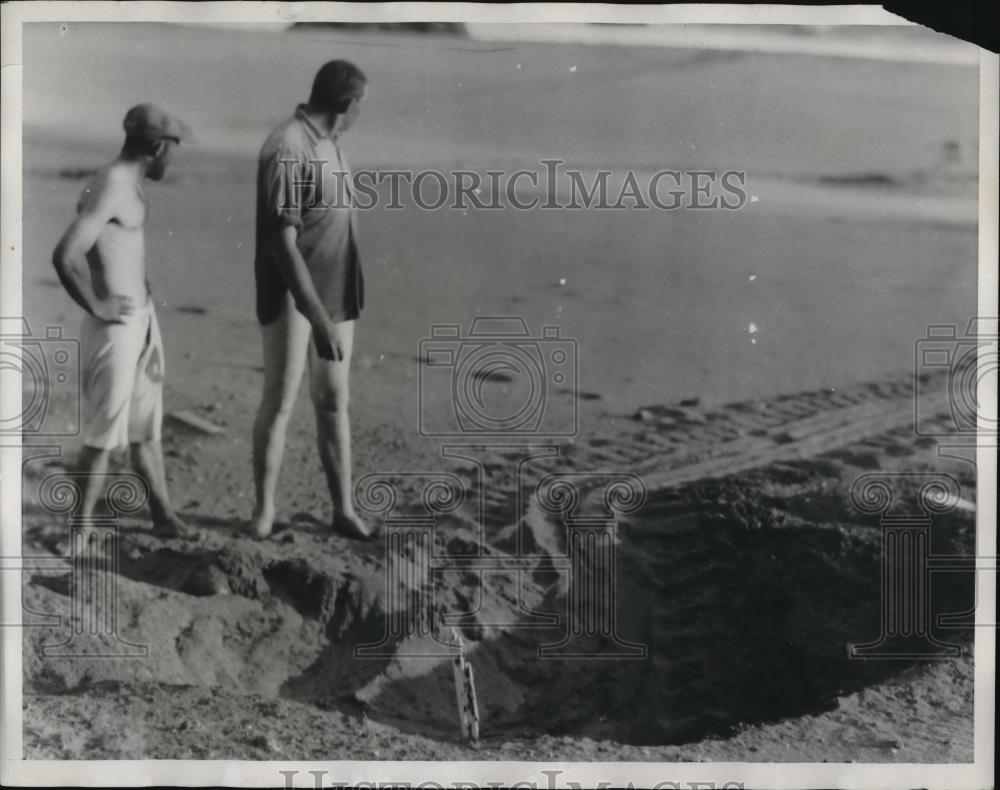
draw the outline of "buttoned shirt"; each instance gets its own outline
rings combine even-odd
[[[356,242],[356,215],[351,203],[350,173],[336,140],[319,128],[300,105],[292,117],[277,127],[263,144],[258,158],[255,268],[257,318],[262,325],[268,325],[280,316],[288,288],[280,271],[274,250],[275,235],[286,226],[297,228],[296,242],[318,295],[332,321],[356,320],[363,306],[364,284]]]

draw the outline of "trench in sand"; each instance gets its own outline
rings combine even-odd
[[[909,659],[862,661],[848,659],[847,644],[869,642],[880,634],[881,529],[849,509],[832,485],[822,495],[761,496],[776,479],[831,475],[827,464],[820,462],[801,468],[777,465],[766,471],[654,493],[646,508],[622,527],[617,548],[617,620],[614,638],[583,639],[562,649],[592,654],[588,658],[539,656],[539,646],[551,648],[566,639],[571,593],[562,574],[539,569],[532,580],[542,592],[540,611],[562,614],[562,626],[554,629],[469,629],[485,734],[531,737],[542,734],[584,736],[645,745],[687,742],[732,731],[748,724],[819,712],[836,707],[838,698],[913,667]],[[450,667],[442,662],[416,673],[399,660],[394,677],[381,680],[368,706],[403,730],[455,737]],[[935,612],[966,612],[973,606],[970,577],[943,573],[932,580]],[[935,551],[949,555],[968,550],[975,522],[967,513],[935,520]],[[945,643],[968,644],[968,631],[940,629],[934,635]],[[576,603],[586,620],[605,602],[585,599]],[[642,657],[625,658],[639,643],[646,649]]]
[[[847,466],[827,458],[793,466],[780,463],[716,481],[703,480],[651,494],[644,508],[617,528],[616,639],[584,639],[574,645],[591,653],[591,658],[539,657],[539,646],[558,644],[566,636],[571,598],[566,569],[541,558],[530,572],[511,570],[497,551],[492,571],[449,570],[430,575],[436,602],[447,612],[472,612],[462,629],[476,675],[483,738],[548,734],[609,738],[638,745],[688,742],[750,724],[834,708],[837,698],[905,670],[912,661],[849,661],[846,644],[873,640],[880,631],[881,534],[876,521],[853,512],[843,495]],[[240,546],[186,549],[159,547],[125,531],[120,566],[128,627],[151,643],[150,658],[141,662],[42,662],[26,672],[28,692],[68,691],[105,678],[138,679],[272,695],[369,715],[404,730],[448,740],[459,740],[451,663],[428,637],[391,635],[394,607],[426,604],[418,553],[409,545],[398,555],[402,588],[387,592],[377,548],[360,567],[332,570],[314,553],[288,557]],[[936,553],[970,553],[975,520],[968,512],[944,514],[933,523]],[[932,589],[936,610],[957,613],[972,608],[971,579],[959,574],[939,574]],[[556,518],[521,514],[532,547],[566,546],[565,526]],[[51,575],[31,580],[49,594],[66,595],[66,576]],[[645,645],[644,658],[613,657],[626,643]],[[967,632],[951,630],[936,634],[943,641],[968,643]],[[380,643],[380,655],[358,659],[355,647]],[[547,626],[529,612],[560,616],[559,626]],[[575,601],[587,608],[602,603],[584,595]],[[439,655],[413,659],[413,652]],[[450,549],[463,538],[452,534]]]

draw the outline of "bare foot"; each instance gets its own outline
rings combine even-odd
[[[270,536],[273,528],[273,517],[266,514],[255,514],[251,520],[243,530],[246,534],[256,539],[261,540]]]
[[[195,528],[188,525],[175,514],[168,516],[164,516],[154,519],[153,526],[154,533],[161,537],[168,538],[179,538],[187,540],[197,541],[201,539],[201,533]]]
[[[365,526],[363,522],[353,513],[339,513],[334,516],[332,525],[334,532],[356,540],[369,541],[373,539],[374,535],[374,530]]]

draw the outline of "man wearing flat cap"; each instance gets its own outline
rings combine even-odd
[[[306,365],[309,369],[311,394],[316,418],[318,447],[333,506],[331,526],[335,532],[360,540],[373,536],[356,514],[353,501],[348,384],[355,323],[363,306],[364,284],[357,247],[350,175],[340,145],[340,136],[354,124],[365,96],[367,80],[360,68],[342,59],[325,63],[315,77],[309,99],[273,131],[263,145],[258,158],[255,273],[257,317],[262,329],[264,368],[263,395],[254,426],[253,446],[256,505],[248,531],[260,539],[270,534],[275,516],[275,501],[288,421]]]
[[[111,450],[129,444],[133,464],[148,486],[154,532],[164,537],[197,538],[198,532],[180,520],[168,498],[161,445],[163,352],[161,336],[146,276],[144,245],[144,225],[147,209],[142,179],[162,180],[177,145],[190,137],[190,130],[181,120],[152,104],[140,104],[129,110],[124,119],[125,143],[118,157],[91,177],[77,204],[77,215],[53,252],[53,262],[64,288],[86,313],[81,330],[82,352],[83,428],[79,467],[87,475],[80,515],[91,517],[101,496]]]

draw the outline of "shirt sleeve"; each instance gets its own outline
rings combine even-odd
[[[275,228],[291,226],[301,229],[303,225],[302,218],[306,197],[306,185],[304,181],[308,172],[309,163],[304,154],[286,146],[281,146],[272,155],[265,158],[262,164],[263,207]]]

